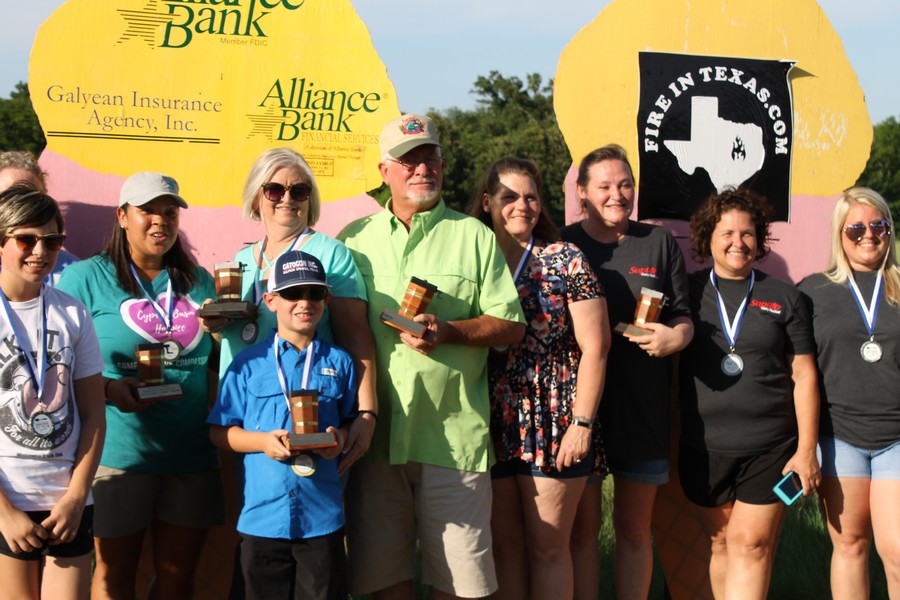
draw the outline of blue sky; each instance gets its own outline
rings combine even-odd
[[[476,99],[469,93],[476,78],[495,70],[506,76],[520,76],[538,72],[548,79],[554,75],[559,55],[572,37],[607,5],[609,0],[558,0],[551,5],[547,0],[456,0],[449,2],[413,0],[350,0],[365,23],[396,87],[402,111],[415,112],[454,107],[473,108]],[[818,0],[843,42],[848,58],[859,78],[873,123],[900,114],[900,87],[894,42],[900,27],[900,3],[896,0]],[[37,28],[64,0],[2,0],[5,25],[0,41],[0,96],[7,97],[16,82],[26,80],[28,56]]]

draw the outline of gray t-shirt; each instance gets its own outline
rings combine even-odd
[[[810,303],[816,344],[822,409],[820,415],[820,433],[838,438],[855,446],[872,450],[881,449],[900,441],[900,315],[900,308],[890,305],[882,292],[875,323],[875,339],[882,347],[883,357],[875,363],[864,361],[859,349],[870,338],[864,319],[855,302],[849,284],[836,285],[822,274],[815,274],[803,280],[798,286]],[[876,279],[876,272],[856,272],[855,278],[865,306],[871,301]]]

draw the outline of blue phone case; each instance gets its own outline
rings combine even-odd
[[[774,493],[783,501],[785,505],[789,506],[802,496],[803,492],[802,488],[797,489],[797,487],[791,479],[796,475],[794,471],[791,471],[783,477],[773,488]]]

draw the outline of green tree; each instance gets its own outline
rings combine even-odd
[[[865,168],[856,185],[870,187],[878,192],[888,201],[895,223],[900,217],[900,124],[895,117],[889,117],[874,127],[874,135],[870,156]]]
[[[8,98],[0,98],[0,123],[4,124],[0,130],[0,150],[27,150],[38,156],[47,144],[36,114],[31,103],[29,90],[26,83],[18,82]]]
[[[540,74],[529,74],[524,81],[517,77],[506,77],[493,70],[488,76],[481,76],[475,81],[472,92],[477,96],[477,107],[471,110],[455,108],[428,112],[437,125],[446,162],[443,177],[442,197],[451,208],[464,211],[482,176],[491,163],[504,156],[513,155],[532,159],[541,167],[545,182],[542,199],[557,224],[563,224],[564,210],[563,180],[572,162],[553,110],[552,81],[544,83]],[[369,193],[382,203],[387,200],[389,193],[384,186]]]
[[[517,77],[506,77],[493,70],[488,76],[481,76],[475,81],[472,92],[476,95],[478,105],[474,110],[464,111],[455,108],[433,114],[439,129],[447,158],[447,167],[444,174],[444,200],[453,208],[463,210],[468,203],[484,172],[492,162],[504,156],[513,155],[532,159],[541,167],[545,182],[542,198],[557,223],[561,225],[564,213],[563,181],[570,165],[571,160],[553,110],[552,81],[544,82],[538,73],[527,75],[524,81]]]

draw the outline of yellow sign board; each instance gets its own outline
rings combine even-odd
[[[631,157],[638,157],[638,136],[653,123],[637,124],[640,80],[639,55],[648,51],[680,54],[795,61],[789,78],[793,97],[793,144],[791,189],[793,194],[830,196],[853,184],[866,165],[872,140],[872,128],[859,82],[844,53],[842,42],[815,0],[693,0],[686,2],[650,0],[614,0],[570,42],[560,57],[554,88],[554,102],[559,123],[575,163],[594,148],[613,142],[623,145]]]
[[[384,123],[399,114],[396,94],[365,26],[347,0],[68,0],[38,30],[31,58],[29,84],[33,103],[46,135],[49,149],[93,171],[124,176],[148,169],[174,175],[194,205],[217,206],[240,203],[240,194],[250,165],[264,149],[287,145],[302,153],[314,170],[325,202],[355,196],[380,185],[378,136]]]

